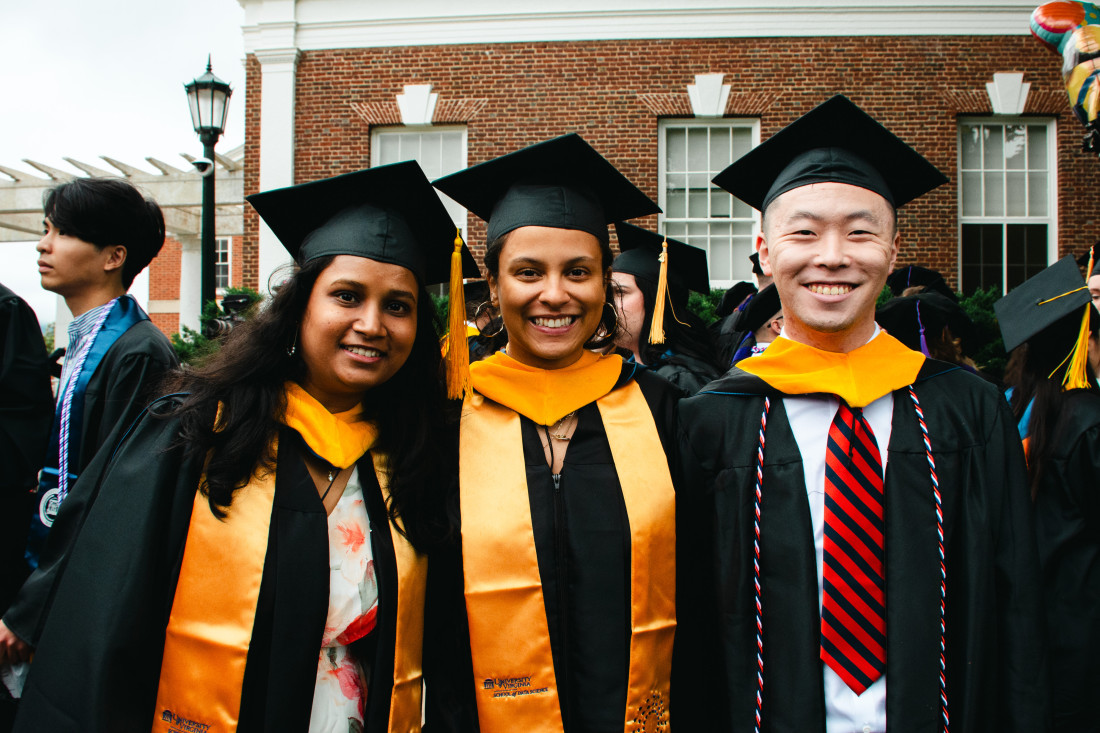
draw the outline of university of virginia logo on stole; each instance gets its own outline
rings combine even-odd
[[[59,488],[53,488],[45,493],[40,500],[39,511],[39,516],[40,520],[45,527],[52,527],[58,513],[60,502],[60,492]]]
[[[166,709],[161,716],[161,720],[169,725],[170,733],[208,733],[211,726],[207,723],[202,723],[185,718],[176,714],[171,711]]]
[[[512,698],[524,696],[541,694],[549,692],[549,687],[532,688],[531,676],[517,676],[519,677],[496,678],[486,678],[483,682],[483,690],[494,690],[492,698]]]
[[[663,694],[653,690],[636,712],[630,723],[629,733],[666,733],[669,729],[669,719],[666,701]]]

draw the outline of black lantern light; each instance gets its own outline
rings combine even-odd
[[[216,299],[215,276],[214,208],[215,202],[215,161],[214,146],[224,131],[229,101],[232,91],[230,85],[213,74],[209,55],[205,73],[185,85],[193,127],[204,148],[203,159],[194,163],[203,176],[201,252],[201,304],[205,304]]]

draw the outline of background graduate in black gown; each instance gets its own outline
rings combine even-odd
[[[648,367],[671,383],[686,396],[694,394],[721,374],[706,325],[688,308],[689,291],[709,293],[709,276],[705,251],[675,240],[667,240],[668,254],[666,295],[659,292],[662,247],[666,240],[660,235],[624,222],[617,222],[615,226],[621,253],[612,264],[612,278],[616,286],[616,303],[620,318],[620,334],[616,339],[616,346],[633,355],[634,360]],[[660,326],[661,340],[652,341],[654,313],[662,313]],[[663,306],[657,310],[658,295],[664,298]]]
[[[1036,512],[1036,528],[1050,657],[1050,688],[1055,731],[1100,731],[1096,692],[1100,687],[1100,450],[1100,395],[1094,370],[1085,357],[1088,335],[1095,337],[1100,320],[1072,257],[1067,257],[1017,287],[995,306],[1010,358],[1006,372],[1011,405],[1026,451],[1030,489]]]
[[[674,718],[690,730],[760,730],[789,732],[922,731],[961,731],[1043,731],[1047,713],[1037,558],[1023,459],[1011,414],[998,390],[973,375],[911,351],[876,327],[873,307],[899,251],[895,209],[946,180],[931,164],[846,99],[838,96],[817,107],[736,162],[715,181],[765,214],[758,247],[765,271],[773,274],[784,305],[784,336],[679,407],[685,480],[678,514],[681,587]],[[878,444],[874,454],[885,470],[874,502],[840,515],[839,472],[859,470],[867,497],[877,467],[867,468],[867,450],[844,451],[853,438],[832,435],[844,404],[861,414]],[[851,649],[872,674],[856,685],[850,664],[835,665],[841,646]],[[883,599],[872,598],[869,585],[852,586],[855,568],[867,579],[878,562]],[[886,606],[875,620],[871,602]],[[872,551],[873,534],[885,550]]]

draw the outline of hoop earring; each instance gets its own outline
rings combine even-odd
[[[474,313],[473,322],[476,324],[480,318],[484,309],[493,307],[489,300],[484,302],[480,303]]]
[[[495,332],[491,333],[479,332],[482,337],[489,338],[494,338],[504,332],[504,323],[501,317],[499,326]]]
[[[614,324],[611,330],[613,332],[618,330],[620,326],[617,310],[612,303],[605,301],[603,306],[606,308],[610,307],[613,315],[613,322]]]
[[[293,357],[296,352],[296,347],[298,335],[298,331],[296,327],[292,341],[292,342],[286,349],[286,353],[288,357]]]

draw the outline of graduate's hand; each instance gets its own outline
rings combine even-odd
[[[33,648],[10,630],[4,623],[0,620],[0,663],[6,662],[12,664],[29,660]]]

